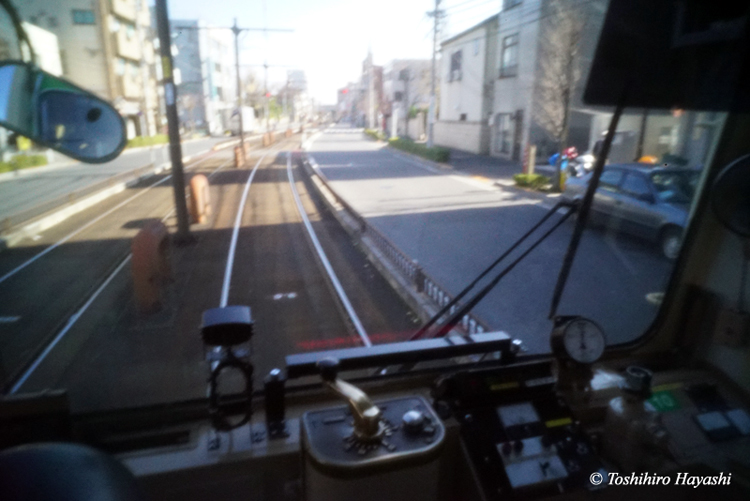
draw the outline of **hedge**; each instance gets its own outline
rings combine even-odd
[[[528,187],[534,189],[539,189],[551,182],[550,178],[547,177],[540,174],[515,174],[513,178],[517,186],[524,187]]]
[[[428,148],[425,144],[415,142],[409,139],[401,138],[393,138],[388,141],[390,146],[422,157],[437,162],[445,163],[449,161],[450,157],[450,149],[439,147]]]
[[[149,146],[168,143],[169,140],[167,135],[163,134],[159,134],[152,136],[137,136],[129,140],[128,139],[127,148]]]
[[[27,168],[46,165],[48,163],[47,156],[38,154],[34,155],[28,155],[21,154],[11,157],[10,162],[0,162],[0,172],[7,172]]]
[[[364,131],[366,135],[367,135],[376,140],[385,140],[385,136],[383,133],[376,130],[370,129],[365,129]]]

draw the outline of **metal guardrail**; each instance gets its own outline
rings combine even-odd
[[[366,234],[379,250],[401,273],[415,288],[417,292],[429,297],[439,309],[451,302],[453,297],[438,281],[426,274],[419,263],[408,256],[397,247],[390,239],[369,223],[352,208],[336,191],[331,188],[329,180],[318,168],[310,163],[309,158],[305,160],[318,176],[322,182],[337,201],[357,223],[361,237]],[[477,334],[486,332],[490,330],[485,323],[472,314],[465,314],[459,325],[462,330],[469,334]],[[449,315],[454,314],[460,307],[460,303],[453,306],[449,311]]]

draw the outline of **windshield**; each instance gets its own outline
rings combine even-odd
[[[15,394],[51,388],[67,388],[75,412],[133,407],[205,397],[210,364],[219,356],[200,336],[204,310],[230,305],[250,305],[255,328],[250,345],[257,390],[263,377],[294,353],[409,341],[427,321],[563,199],[581,197],[614,108],[587,104],[582,98],[608,6],[608,1],[444,0],[383,1],[371,4],[333,0],[267,2],[168,0],[170,32],[160,34],[153,0],[100,1],[101,8],[47,0],[14,0],[41,67],[105,99],[116,107],[125,122],[129,146],[117,159],[96,166],[76,162],[0,127],[0,387]],[[654,320],[681,248],[690,210],[722,130],[725,114],[686,109],[627,108],[621,116],[607,162],[625,167],[605,171],[557,314],[587,316],[602,326],[610,346],[642,337]],[[502,331],[523,342],[529,354],[548,353],[553,322],[548,317],[554,287],[575,223],[569,218],[525,257],[448,334]],[[7,18],[0,33],[0,59],[22,58]],[[534,236],[477,283],[479,290],[530,246]],[[168,148],[169,133],[179,132],[180,150]],[[419,337],[434,336],[447,315]],[[172,163],[182,158],[184,185]],[[563,218],[557,210],[542,231]],[[469,303],[473,290],[449,314]]]
[[[668,203],[688,204],[693,199],[698,181],[699,177],[699,172],[663,172],[651,174],[651,179],[658,196],[661,201]]]

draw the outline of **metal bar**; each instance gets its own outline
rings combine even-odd
[[[553,318],[557,311],[575,256],[584,228],[586,224],[595,193],[616,131],[619,120],[625,106],[625,94],[623,94],[612,117],[609,128],[605,137],[600,155],[596,159],[595,164],[589,184],[580,208],[574,231],[567,249],[554,291],[548,318]]]
[[[511,338],[506,334],[499,331],[490,333],[422,340],[406,343],[392,343],[363,347],[286,355],[287,378],[291,379],[318,374],[317,362],[329,356],[339,359],[341,371],[376,368],[392,365],[397,365],[452,358],[462,356],[504,351],[510,348]]]

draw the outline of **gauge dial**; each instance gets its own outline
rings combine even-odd
[[[584,364],[590,364],[596,362],[602,355],[606,346],[606,339],[603,330],[594,322],[590,320],[581,318],[572,321],[565,327],[563,335],[563,342],[565,350],[568,356],[577,362]]]

